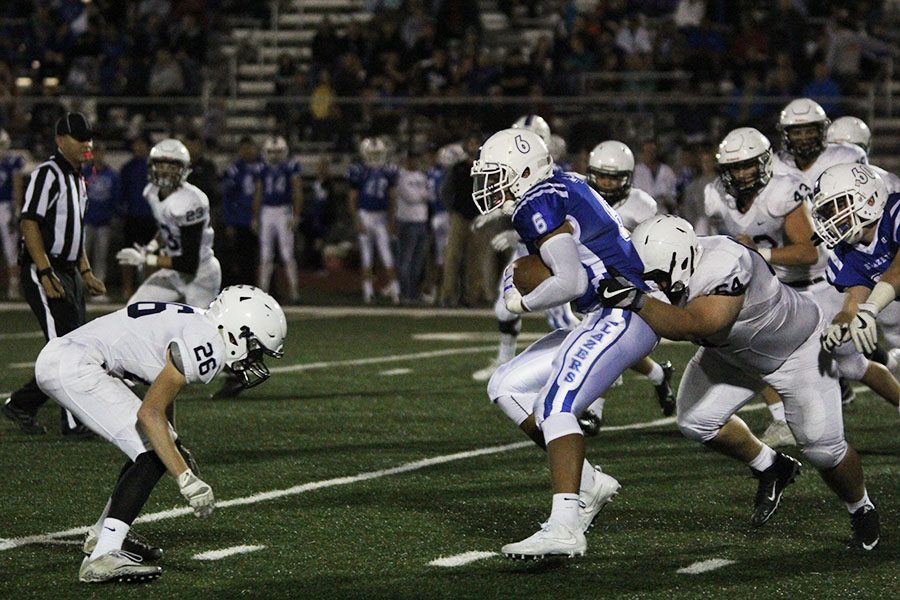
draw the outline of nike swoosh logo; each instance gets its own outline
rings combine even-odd
[[[603,297],[606,299],[610,299],[615,298],[624,294],[627,294],[631,290],[625,289],[616,291],[610,294],[608,289],[603,289]]]
[[[767,500],[774,501],[776,496],[776,491],[775,487],[773,487],[771,495],[767,498],[769,499]]]
[[[104,529],[114,532],[117,530],[113,528],[111,528],[104,526]]]

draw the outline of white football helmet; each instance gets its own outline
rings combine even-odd
[[[813,215],[816,234],[825,242],[828,247],[833,247],[843,241],[849,244],[857,243],[861,238],[865,227],[879,220],[884,211],[888,194],[886,186],[880,175],[868,165],[852,163],[832,166],[821,174],[815,185],[813,200]]]
[[[535,133],[541,137],[547,147],[551,148],[551,130],[546,120],[538,115],[529,114],[521,117],[514,122],[511,127],[515,129],[525,129]]]
[[[657,283],[662,291],[676,304],[678,299],[686,297],[689,281],[698,265],[702,251],[691,224],[684,219],[673,215],[658,215],[639,224],[631,234],[631,241],[644,265],[644,279]]]
[[[285,139],[280,136],[271,136],[266,139],[263,145],[263,153],[267,163],[274,165],[279,164],[285,161],[288,155],[288,146]]]
[[[828,128],[826,134],[826,141],[830,143],[844,143],[856,145],[860,147],[868,154],[871,142],[871,131],[865,122],[858,118],[850,116],[846,116],[835,119]]]
[[[782,146],[786,151],[796,157],[807,158],[816,156],[823,151],[826,145],[826,131],[830,122],[823,108],[813,100],[806,98],[801,98],[792,101],[781,111],[777,128],[781,136]],[[805,138],[792,141],[789,132],[795,128],[803,128],[807,126],[815,126],[814,135]]]
[[[359,150],[365,165],[371,167],[377,167],[385,164],[387,157],[387,147],[385,143],[381,138],[375,137],[366,137],[360,143]]]
[[[11,143],[11,139],[9,135],[5,129],[0,129],[0,152],[4,152],[10,149]]]
[[[555,163],[558,163],[564,159],[567,153],[567,144],[564,138],[556,134],[552,134],[550,137],[550,144],[548,145],[548,149]]]
[[[587,181],[606,201],[615,206],[627,199],[631,191],[635,162],[634,156],[627,144],[614,140],[607,140],[595,146],[589,155]],[[605,187],[598,181],[601,177],[619,179],[619,184],[614,187]]]
[[[244,387],[251,387],[260,383],[269,377],[269,371],[263,362],[264,355],[281,358],[283,354],[283,345],[287,328],[285,315],[277,301],[259,288],[247,285],[228,286],[212,301],[205,315],[217,326],[223,337],[226,349],[225,365],[240,378]]]
[[[176,139],[165,139],[153,146],[149,155],[149,178],[151,182],[162,190],[173,190],[178,188],[187,178],[191,171],[190,166],[190,155],[183,143]]]
[[[756,129],[747,126],[731,130],[720,143],[715,157],[719,174],[726,191],[740,203],[755,196],[771,179],[773,171],[773,161],[771,144],[767,138]],[[755,166],[754,172],[749,170]]]
[[[464,159],[467,154],[461,144],[457,143],[451,143],[440,148],[437,153],[437,164],[444,168],[449,168],[458,162]]]
[[[473,178],[473,187],[472,198],[482,215],[502,207],[503,213],[511,215],[517,203],[530,188],[552,176],[554,163],[546,145],[539,135],[529,130],[512,128],[499,131],[486,140],[479,150],[470,172]]]

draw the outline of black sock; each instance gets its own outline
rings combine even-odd
[[[148,451],[138,456],[130,466],[126,464],[117,482],[111,497],[111,503],[107,517],[117,519],[130,525],[138,515],[153,489],[159,480],[166,472],[166,468],[154,451]]]

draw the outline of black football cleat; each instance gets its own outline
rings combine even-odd
[[[753,475],[759,482],[754,504],[754,509],[751,516],[751,523],[753,527],[759,527],[766,523],[778,508],[784,489],[795,480],[801,469],[801,463],[788,455],[778,452],[774,464],[762,472],[751,468]]]
[[[82,424],[78,424],[77,426],[71,427],[63,426],[61,434],[67,439],[74,440],[84,440],[92,438],[95,436],[94,432],[86,426]]]
[[[10,400],[7,400],[0,409],[3,415],[18,425],[21,431],[28,435],[39,435],[46,434],[46,428],[37,422],[35,416],[29,412],[13,405]]]
[[[674,370],[670,360],[660,364],[664,374],[663,382],[661,384],[654,386],[658,402],[662,410],[663,415],[668,417],[674,415],[676,410],[676,396],[671,384]]]
[[[587,409],[578,420],[578,422],[584,435],[592,437],[598,435],[600,429],[602,425],[602,417]]]
[[[155,547],[146,539],[132,530],[129,530],[124,541],[123,541],[121,550],[137,555],[144,561],[151,562],[160,560],[163,555],[163,548]],[[83,555],[90,556],[96,545],[98,538],[93,528],[89,528],[86,533],[82,546]]]
[[[859,509],[851,515],[851,525],[853,532],[853,537],[852,546],[867,551],[874,549],[878,543],[880,536],[880,522],[877,510],[874,506],[866,505]]]

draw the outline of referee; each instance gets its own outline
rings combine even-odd
[[[92,157],[92,132],[87,119],[80,113],[66,113],[56,124],[56,138],[57,152],[33,171],[26,192],[20,219],[22,245],[20,249],[21,281],[22,294],[36,316],[47,340],[64,335],[85,323],[85,288],[93,295],[105,294],[105,284],[94,276],[83,246],[83,217],[87,200],[86,184],[82,172],[82,164]],[[2,407],[3,414],[18,424],[25,434],[43,434],[47,430],[34,419],[39,408],[47,399],[33,378],[12,394]],[[61,408],[62,434],[81,437],[91,432],[70,413]]]

